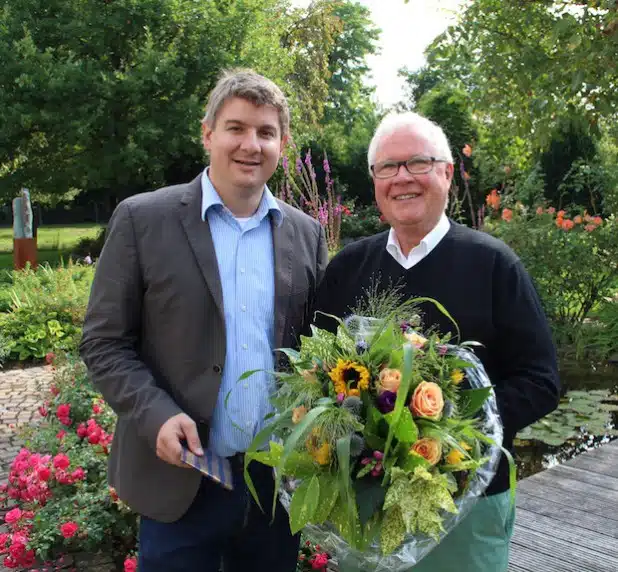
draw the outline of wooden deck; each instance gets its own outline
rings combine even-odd
[[[518,482],[516,525],[512,543],[509,572],[618,572],[618,439],[592,451],[584,453],[564,464],[550,469]]]

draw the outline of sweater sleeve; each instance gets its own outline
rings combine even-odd
[[[495,381],[497,400],[506,435],[514,436],[517,432],[551,412],[557,407],[560,395],[560,386],[555,349],[547,321],[531,279],[520,261],[516,259],[497,267],[495,272],[493,320],[497,334],[496,345],[493,349],[492,356],[498,376]]]

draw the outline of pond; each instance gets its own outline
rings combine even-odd
[[[576,367],[572,365],[561,371],[561,377],[563,397],[560,410],[529,429],[519,434],[515,444],[515,458],[520,479],[562,463],[587,450],[593,449],[618,437],[618,366]]]

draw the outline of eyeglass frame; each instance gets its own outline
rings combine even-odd
[[[418,155],[403,161],[383,161],[382,164],[389,163],[397,166],[397,170],[391,175],[384,177],[378,176],[375,171],[375,166],[379,163],[375,163],[369,167],[372,174],[375,178],[383,180],[397,176],[402,165],[410,175],[415,175],[426,174],[432,171],[434,168],[435,163],[449,163],[448,159],[441,159],[436,157],[430,156]],[[416,159],[430,160],[431,164],[428,170],[414,173],[409,170],[407,163]]]

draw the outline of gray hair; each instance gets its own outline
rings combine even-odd
[[[257,106],[269,105],[275,107],[278,112],[282,137],[289,134],[290,114],[287,100],[281,89],[272,81],[250,69],[233,69],[224,71],[220,79],[210,94],[202,122],[214,129],[218,113],[226,100],[236,97],[247,100]]]
[[[378,148],[381,141],[384,137],[389,135],[401,128],[410,128],[417,132],[428,140],[434,148],[439,157],[453,164],[453,157],[448,140],[442,128],[434,122],[414,112],[405,112],[401,113],[391,113],[384,117],[378,126],[369,145],[367,156],[369,168],[374,164]]]

